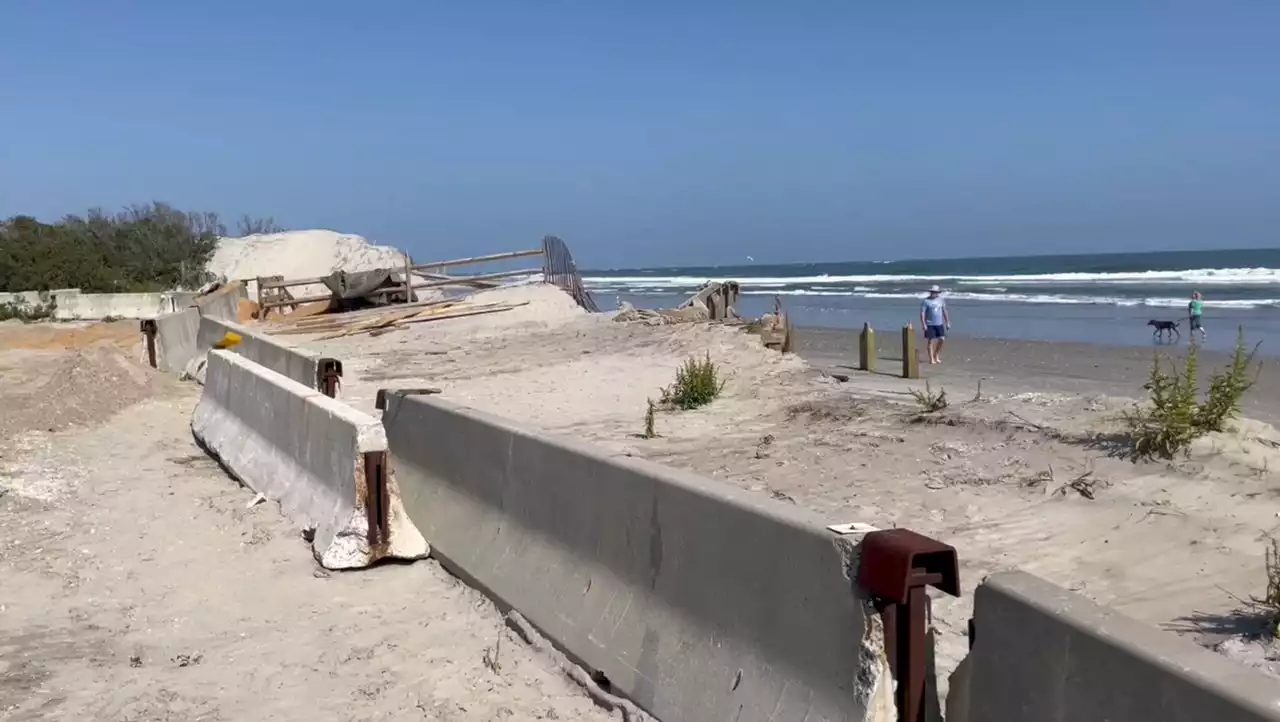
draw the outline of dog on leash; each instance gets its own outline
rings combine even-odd
[[[1171,341],[1176,334],[1180,341],[1179,323],[1174,321],[1154,320],[1150,320],[1147,325],[1154,327],[1153,336],[1160,340],[1166,338]]]

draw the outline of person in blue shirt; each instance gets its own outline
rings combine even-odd
[[[928,296],[921,302],[921,322],[928,351],[930,364],[941,364],[940,354],[947,331],[950,327],[949,315],[945,302],[942,298],[939,286],[935,285],[930,288]]]

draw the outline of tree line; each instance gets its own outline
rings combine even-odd
[[[184,212],[158,201],[148,204],[130,206],[114,214],[91,208],[84,216],[71,215],[53,223],[45,223],[29,216],[16,216],[0,221],[0,292],[78,288],[85,292],[142,292],[197,287],[211,280],[205,270],[220,238],[229,234],[216,213]],[[239,236],[283,231],[273,220],[245,217],[238,222]]]

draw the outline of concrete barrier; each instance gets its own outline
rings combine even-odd
[[[314,532],[312,545],[316,557],[326,569],[360,568],[383,558],[416,559],[428,554],[426,542],[405,513],[395,478],[386,459],[387,441],[380,421],[235,354],[217,349],[209,353],[204,391],[193,415],[192,429],[197,441],[233,475],[251,489],[280,504],[286,516]]]
[[[56,297],[56,306],[54,317],[59,320],[91,320],[109,318],[148,319],[178,310],[174,295],[169,293],[69,294],[59,293]]]
[[[193,360],[211,348],[211,344],[203,347],[199,344],[200,319],[205,316],[236,321],[240,300],[246,297],[243,284],[229,284],[214,292],[203,296],[187,292],[173,292],[169,294],[170,303],[177,307],[175,312],[154,317],[151,331],[155,337],[149,342],[155,345],[156,368],[165,372],[180,373],[187,369]],[[148,320],[144,320],[142,327],[144,345],[148,343]]]
[[[320,390],[331,396],[336,396],[337,382],[342,372],[342,363],[312,351],[280,341],[266,334],[229,320],[202,316],[199,322],[197,341],[198,352],[202,353],[210,349],[230,331],[241,337],[241,342],[230,350],[312,389]]]
[[[249,298],[243,282],[231,282],[206,295],[192,298],[189,303],[198,308],[201,316],[237,322],[239,318],[239,306],[241,301]]]
[[[1280,720],[1280,682],[1204,649],[1184,639],[1129,618],[1024,572],[994,574],[978,587],[975,598],[973,647],[967,661],[967,710],[952,710],[947,722],[1097,722],[1148,722],[1162,720],[1257,722]]]
[[[794,506],[737,490],[695,475],[636,460],[609,458],[584,445],[543,437],[502,420],[440,400],[388,391],[382,395],[383,420],[407,511],[432,545],[432,554],[457,575],[523,615],[569,655],[607,678],[609,686],[666,722],[723,721],[893,720],[892,684],[884,659],[881,623],[853,587],[858,547]]]
[[[189,307],[175,313],[159,316],[154,319],[155,331],[156,368],[164,372],[179,373],[184,370],[191,361],[198,354],[197,337],[200,324],[200,314],[197,308]]]

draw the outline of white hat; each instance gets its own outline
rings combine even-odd
[[[941,289],[939,285],[934,285],[930,287],[929,292],[932,293],[941,293]]]

